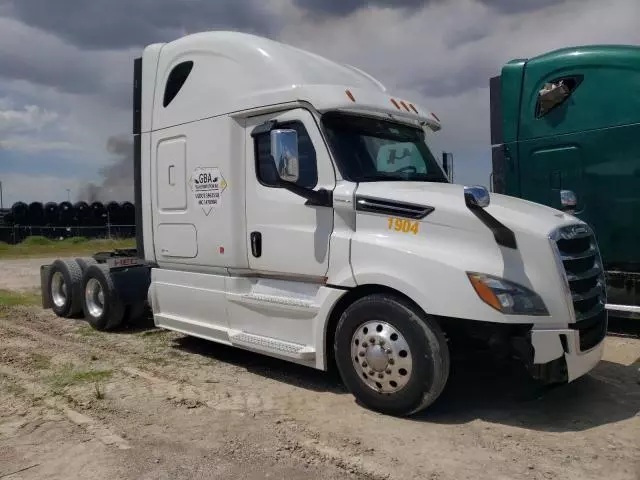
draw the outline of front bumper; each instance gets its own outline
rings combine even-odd
[[[604,335],[596,345],[586,350],[581,350],[580,331],[573,329],[535,329],[531,329],[531,341],[534,351],[533,365],[538,365],[562,362],[566,377],[566,381],[570,382],[586,374],[594,368],[602,358],[605,343]]]

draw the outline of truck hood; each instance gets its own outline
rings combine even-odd
[[[355,195],[390,201],[396,201],[432,207],[435,209],[422,221],[456,229],[477,232],[489,229],[467,207],[464,198],[464,186],[455,184],[422,182],[375,182],[359,183]],[[506,195],[490,193],[490,205],[486,208],[487,212],[516,233],[523,233],[538,236],[546,236],[561,225],[583,223],[575,217],[546,206]]]

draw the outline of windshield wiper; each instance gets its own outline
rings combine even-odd
[[[389,175],[389,176],[378,174],[373,175],[364,175],[358,176],[358,182],[367,181],[408,181],[408,178],[404,176],[399,176]]]

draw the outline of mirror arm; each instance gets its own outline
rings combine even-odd
[[[268,168],[272,169],[272,173],[278,186],[284,188],[293,193],[306,199],[307,201],[304,205],[311,206],[333,207],[333,192],[322,188],[317,191],[315,190],[300,186],[294,183],[288,182],[281,179],[278,174],[272,156]]]
[[[293,193],[307,199],[305,205],[312,206],[332,207],[333,203],[332,192],[325,189],[315,190],[304,187],[288,182],[280,180],[279,185],[284,188]]]

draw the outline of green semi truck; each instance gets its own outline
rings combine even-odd
[[[613,316],[640,318],[640,47],[625,45],[588,45],[555,50],[530,59],[514,59],[503,66],[500,75],[490,79],[490,93],[492,160],[491,186],[493,191],[547,205],[570,212],[590,225],[596,234],[606,273],[607,307]],[[580,282],[580,278],[569,277],[570,282]]]

